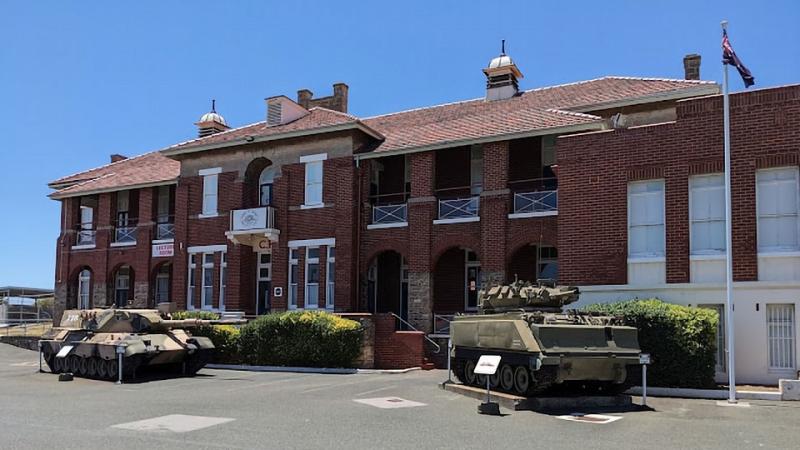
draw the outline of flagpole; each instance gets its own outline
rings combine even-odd
[[[735,364],[735,345],[733,295],[732,220],[731,177],[730,130],[729,91],[728,76],[728,64],[723,63],[723,106],[724,128],[724,156],[726,231],[726,307],[725,322],[727,334],[727,340],[729,391],[728,403],[736,403]],[[727,29],[728,21],[722,21],[721,25],[724,33]]]

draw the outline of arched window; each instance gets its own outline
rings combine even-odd
[[[78,280],[78,309],[88,309],[90,306],[90,295],[91,273],[88,269],[84,269],[79,273]]]
[[[115,278],[115,305],[118,307],[123,307],[127,305],[131,296],[130,297],[131,274],[131,270],[129,266],[122,266],[117,271]]]
[[[275,173],[275,168],[272,166],[267,166],[261,173],[259,177],[259,206],[269,206],[272,204],[273,184]]]
[[[162,264],[159,268],[156,274],[155,285],[155,300],[156,304],[168,302],[170,301],[171,271],[171,264]]]

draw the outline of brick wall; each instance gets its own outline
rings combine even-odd
[[[375,367],[381,369],[399,369],[422,366],[424,361],[424,333],[413,331],[395,331],[395,318],[387,314],[374,314],[373,319],[375,329],[374,334],[374,355]]]
[[[676,122],[632,128],[575,135],[558,139],[559,190],[558,241],[561,281],[576,284],[626,284],[627,277],[627,186],[630,181],[661,178],[665,180],[665,210],[667,283],[689,282],[689,233],[688,184],[690,175],[721,172],[723,163],[723,135],[722,96],[714,96],[678,102]],[[731,128],[734,280],[738,281],[757,280],[755,173],[758,168],[798,165],[800,146],[800,85],[731,94]]]

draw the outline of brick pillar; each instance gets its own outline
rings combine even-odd
[[[173,265],[172,280],[172,299],[176,304],[177,309],[182,310],[187,309],[188,263],[188,254],[185,250],[188,242],[188,232],[189,198],[192,186],[190,181],[185,181],[181,179],[175,189],[175,209],[174,213],[175,221],[175,231]]]
[[[689,283],[689,226],[689,214],[688,167],[683,165],[677,167],[667,168],[665,175],[665,216],[666,238],[666,283]]]
[[[412,154],[410,158],[411,168],[411,197],[408,203],[409,236],[411,236],[408,259],[409,269],[408,317],[411,324],[419,330],[427,332],[432,332],[433,290],[433,282],[431,254],[431,241],[433,221],[436,217],[437,203],[434,195],[435,153],[431,152]]]
[[[335,231],[336,246],[335,265],[335,292],[334,307],[336,311],[350,312],[358,309],[358,301],[357,296],[358,288],[355,275],[359,269],[356,265],[356,253],[359,247],[356,241],[357,219],[358,210],[357,199],[358,173],[351,159],[347,158],[338,158],[327,161],[328,165],[336,165],[332,169],[333,173],[340,174],[333,182],[333,188],[335,195],[333,200],[336,204],[335,213],[336,226]],[[324,274],[327,268],[323,265],[327,255],[321,254],[320,258],[321,270]],[[324,285],[320,293],[320,304],[322,308],[326,290]],[[328,274],[321,276],[320,282],[326,282]],[[362,197],[369,194],[369,190],[361,192]],[[325,247],[321,247],[320,252],[326,251]]]
[[[151,242],[154,238],[154,218],[153,214],[154,208],[154,193],[156,188],[145,188],[139,190],[139,200],[137,235],[137,247],[142,248],[143,245],[148,249],[146,254],[151,255]]]
[[[483,147],[483,182],[484,186],[481,196],[480,212],[481,220],[481,255],[482,283],[485,285],[504,282],[506,278],[506,247],[507,227],[510,199],[510,191],[508,187],[508,173],[509,145],[508,141],[487,143]]]

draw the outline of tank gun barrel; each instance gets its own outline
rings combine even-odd
[[[184,328],[188,328],[204,326],[219,325],[238,325],[247,323],[247,321],[243,319],[229,319],[213,320],[195,319],[189,318],[191,319],[166,319],[161,321],[160,324],[165,327]]]

